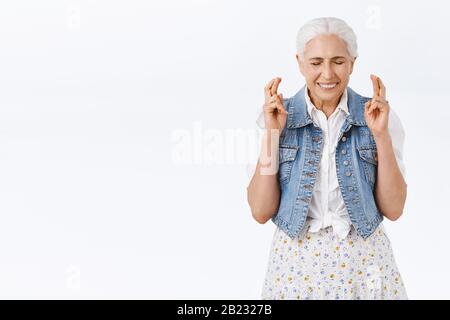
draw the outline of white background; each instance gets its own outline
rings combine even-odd
[[[0,298],[44,298],[259,299],[266,268],[271,238],[275,227],[272,222],[260,226],[253,220],[246,199],[246,189],[259,141],[255,121],[263,102],[263,87],[273,76],[283,77],[279,90],[286,97],[293,96],[304,83],[295,62],[295,38],[298,28],[309,19],[321,16],[336,16],[346,20],[358,36],[359,56],[349,85],[361,94],[371,95],[370,72],[379,75],[385,83],[390,104],[400,117],[406,132],[405,150],[408,190],[408,200],[403,217],[399,221],[385,223],[410,299],[450,298],[449,256],[450,212],[447,203],[450,193],[449,146],[450,6],[444,1],[224,1],[192,0],[166,1],[34,1],[2,1],[0,11]]]

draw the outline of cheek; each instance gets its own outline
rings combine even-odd
[[[340,66],[340,67],[336,69],[336,74],[342,79],[340,80],[344,80],[348,78],[350,78],[349,77],[351,73],[351,67],[348,65],[344,66]]]
[[[315,68],[307,67],[305,70],[305,77],[307,82],[315,82],[315,81],[320,75],[320,70]]]

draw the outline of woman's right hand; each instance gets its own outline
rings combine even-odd
[[[268,82],[264,89],[265,95],[265,102],[263,107],[265,126],[266,129],[276,129],[281,130],[285,127],[288,113],[284,107],[282,94],[277,94],[278,86],[281,81],[281,77],[277,77]]]

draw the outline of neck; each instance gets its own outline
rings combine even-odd
[[[336,98],[332,100],[323,100],[318,98],[311,94],[310,90],[308,88],[308,94],[312,102],[316,108],[322,111],[326,114],[332,114],[336,108],[342,96],[342,94],[341,94]]]

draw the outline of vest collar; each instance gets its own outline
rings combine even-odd
[[[307,111],[307,105],[305,99],[306,84],[292,97],[288,100],[290,100],[288,111],[287,128],[299,128],[314,122]],[[346,118],[348,124],[360,126],[367,126],[364,116],[364,103],[370,99],[358,94],[349,87],[347,87],[348,107],[349,113]]]

